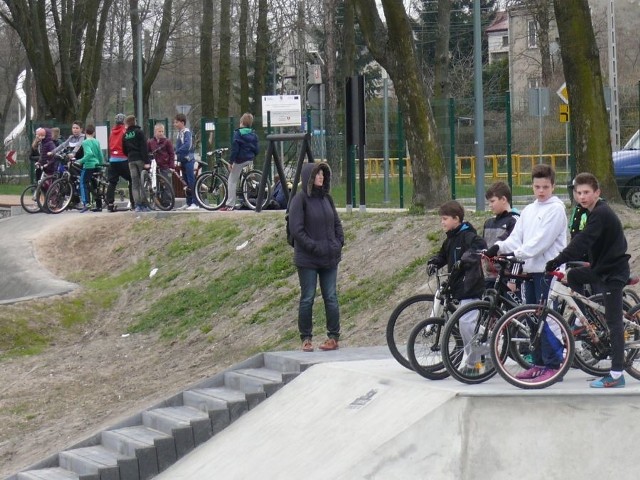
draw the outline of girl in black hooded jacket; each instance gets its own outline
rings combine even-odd
[[[312,336],[313,327],[312,312],[318,278],[325,308],[328,339],[318,347],[323,350],[337,350],[340,333],[340,323],[337,293],[337,268],[341,258],[341,251],[344,244],[343,229],[332,199],[329,194],[331,171],[326,163],[305,163],[302,168],[301,177],[302,189],[291,200],[289,211],[289,228],[294,241],[294,262],[298,270],[301,292],[298,316],[298,325],[304,351],[313,351]]]

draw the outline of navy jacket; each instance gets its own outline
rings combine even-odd
[[[308,268],[333,268],[341,261],[341,251],[344,244],[344,235],[342,225],[332,200],[329,195],[331,171],[327,163],[304,163],[301,174],[301,190],[296,193],[291,200],[289,211],[289,227],[295,243],[294,248],[294,262],[297,267]],[[314,187],[313,183],[316,175],[321,168],[324,176],[323,187]]]
[[[253,129],[243,127],[235,130],[231,149],[230,159],[231,163],[242,163],[253,160],[257,155],[259,151],[258,138]]]

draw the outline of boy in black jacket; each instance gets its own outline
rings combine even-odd
[[[512,199],[512,194],[510,188],[506,183],[499,181],[491,185],[487,190],[485,197],[488,201],[492,212],[495,216],[490,218],[485,221],[483,229],[483,237],[490,248],[497,240],[505,240],[512,232],[519,217],[519,213],[511,207]]]
[[[464,207],[456,201],[450,201],[443,204],[439,209],[441,224],[447,236],[438,254],[428,261],[428,274],[433,275],[437,269],[447,265],[450,274],[449,287],[453,298],[459,300],[461,305],[475,300],[479,300],[484,290],[484,281],[479,257],[471,252],[487,249],[486,241],[479,236],[473,226],[468,222],[464,222]],[[476,311],[472,311],[460,318],[459,323],[461,335],[463,339],[466,360],[463,369],[465,375],[478,375],[483,367],[481,363],[482,357],[488,355],[488,348],[471,348],[470,341],[474,334],[476,315]]]
[[[562,264],[574,260],[581,260],[586,252],[590,262],[590,267],[571,268],[566,276],[571,289],[578,289],[587,283],[601,286],[604,293],[604,306],[611,339],[612,359],[610,374],[599,380],[592,382],[590,386],[594,388],[620,388],[626,386],[623,374],[624,366],[624,335],[622,291],[630,276],[629,259],[627,252],[627,243],[620,220],[607,204],[599,198],[600,194],[598,179],[590,173],[581,173],[575,177],[575,193],[579,204],[589,211],[584,229],[553,259],[546,264],[546,272],[553,271]]]
[[[125,124],[127,128],[123,138],[123,152],[127,155],[131,179],[132,190],[135,206],[135,212],[141,212],[150,211],[142,186],[142,172],[150,164],[146,137],[140,126],[136,125],[136,116],[130,115],[125,118]]]

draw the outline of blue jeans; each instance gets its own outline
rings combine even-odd
[[[320,287],[324,303],[326,320],[327,334],[329,338],[339,339],[340,333],[340,326],[339,309],[336,286],[337,282],[337,266],[332,268],[320,269],[298,267],[298,274],[301,291],[298,316],[298,326],[301,339],[312,338],[313,334],[313,323],[312,314],[318,277],[320,280]]]
[[[194,203],[193,191],[195,186],[195,176],[194,167],[195,161],[191,160],[187,162],[181,162],[180,166],[182,170],[182,174],[187,185],[189,189],[185,189],[185,194],[186,204],[190,205]]]

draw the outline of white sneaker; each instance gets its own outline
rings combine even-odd
[[[186,204],[184,204],[180,207],[175,210],[185,210],[190,206],[185,203]]]
[[[201,208],[196,204],[194,203],[187,207],[186,210],[198,210]]]

